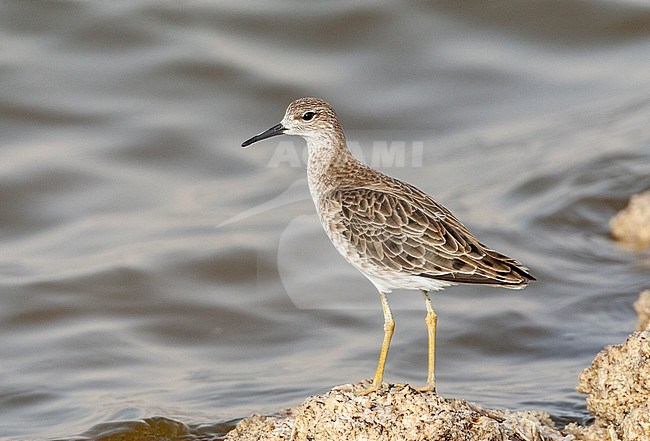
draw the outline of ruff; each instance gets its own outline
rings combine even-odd
[[[385,319],[384,338],[377,368],[371,386],[361,393],[370,393],[382,386],[385,363],[394,328],[394,323],[386,295],[394,289],[419,290],[423,292],[427,311],[426,320],[429,340],[427,385],[420,390],[435,391],[435,339],[437,318],[427,293],[455,284],[478,284],[515,289],[524,288],[534,278],[521,263],[483,245],[444,207],[427,194],[410,184],[390,177],[358,161],[349,151],[343,131],[333,108],[323,100],[315,98],[301,98],[290,104],[281,122],[268,130],[244,142],[242,147],[270,137],[283,134],[300,136],[306,140],[308,147],[308,185],[321,223],[328,236],[341,255],[371,281],[379,292]]]

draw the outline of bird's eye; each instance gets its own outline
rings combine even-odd
[[[305,121],[309,121],[312,120],[315,115],[315,112],[309,111],[307,112],[306,112],[302,115],[302,119]]]

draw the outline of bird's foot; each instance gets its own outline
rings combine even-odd
[[[381,381],[381,382],[374,383],[376,382],[371,383],[371,385],[364,389],[360,391],[354,393],[358,396],[365,396],[371,393],[388,386],[389,385],[385,382]]]
[[[420,392],[431,392],[436,393],[436,388],[435,383],[429,384],[428,382],[425,386],[417,387],[414,389]]]

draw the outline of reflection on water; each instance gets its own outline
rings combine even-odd
[[[154,433],[172,440],[188,434],[207,439],[222,436],[236,420],[254,412],[273,412],[301,401],[306,395],[371,376],[382,334],[381,310],[374,288],[339,257],[317,223],[306,186],[302,142],[292,139],[293,152],[273,139],[242,152],[240,142],[279,119],[288,103],[299,96],[316,95],[331,101],[366,161],[433,194],[488,244],[527,263],[539,281],[522,292],[457,286],[433,296],[439,315],[438,381],[441,393],[499,407],[544,409],[560,422],[586,418],[584,401],[574,390],[577,374],[603,345],[618,342],[634,327],[633,300],[649,280],[640,255],[614,246],[608,238],[607,222],[632,194],[650,187],[649,8],[638,2],[542,2],[532,7],[445,2],[374,5],[361,3],[298,5],[239,3],[228,6],[206,2],[154,3],[25,2],[14,0],[1,3],[2,59],[0,181],[0,285],[1,376],[0,436],[12,439],[132,438]],[[397,327],[385,379],[422,384],[426,365],[424,310],[419,294],[397,292],[391,296]],[[386,149],[385,140],[401,141],[411,149],[403,162]]]

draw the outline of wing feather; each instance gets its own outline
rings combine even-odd
[[[332,221],[340,227],[347,242],[362,256],[375,266],[412,275],[455,282],[498,285],[508,287],[521,287],[533,279],[525,267],[517,261],[484,246],[444,207],[416,188],[400,181],[392,180],[400,186],[397,192],[388,188],[358,188],[334,190],[324,196],[338,208]]]

